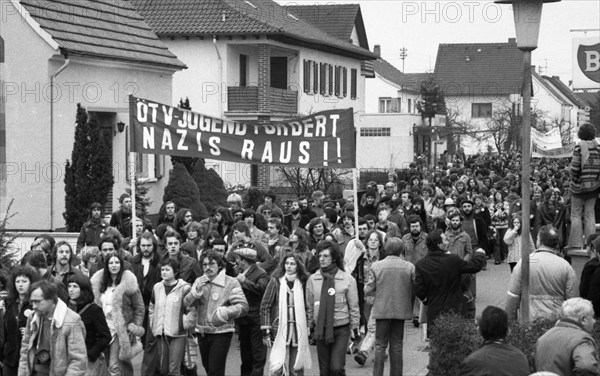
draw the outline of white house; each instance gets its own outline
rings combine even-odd
[[[0,28],[1,84],[3,95],[0,116],[0,185],[0,213],[4,213],[9,202],[14,199],[13,211],[19,213],[9,223],[10,228],[44,231],[64,228],[64,162],[71,157],[74,139],[76,107],[79,102],[86,107],[90,115],[97,117],[107,136],[112,138],[112,162],[114,166],[114,198],[106,204],[109,210],[127,186],[126,145],[126,132],[119,133],[115,125],[119,122],[128,123],[128,93],[166,103],[172,100],[172,75],[186,66],[173,55],[127,1],[113,0],[109,3],[87,0],[72,2],[58,2],[46,0],[0,0],[2,12]],[[165,169],[162,159],[146,155],[140,169],[154,185],[149,197],[157,206],[150,211],[158,211],[166,179],[158,179]],[[148,170],[148,161],[161,168]]]
[[[329,34],[305,19],[318,23],[319,17],[313,18],[301,9],[287,9],[270,0],[246,0],[174,1],[133,0],[132,2],[165,44],[187,65],[188,69],[175,74],[171,102],[175,103],[188,96],[193,110],[212,116],[231,119],[265,122],[291,118],[328,109],[353,108],[355,113],[365,112],[364,62],[375,58],[374,54],[359,44],[366,41],[365,29],[350,27],[349,38],[343,39]],[[264,188],[270,186],[275,175],[269,166],[251,166],[207,160],[208,167],[215,167],[223,179],[230,184],[252,184]],[[344,13],[344,22],[356,24],[356,11],[353,18]]]
[[[439,45],[435,68],[435,75],[436,81],[444,94],[446,108],[449,114],[455,114],[457,121],[470,124],[476,129],[480,129],[489,123],[494,113],[503,109],[509,108],[519,115],[521,100],[523,55],[517,47],[515,38],[510,38],[507,43],[489,43],[443,44]],[[493,147],[493,142],[489,140],[477,141],[463,136],[461,144],[467,154],[473,154],[479,151],[485,151],[489,145]]]

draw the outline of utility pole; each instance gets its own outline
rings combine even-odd
[[[407,48],[404,47],[400,49],[400,57],[402,60],[402,73],[405,73],[405,60],[408,55],[407,54]]]

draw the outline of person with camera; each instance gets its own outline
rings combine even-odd
[[[50,376],[85,376],[87,363],[87,353],[85,344],[85,328],[80,316],[67,307],[66,303],[58,298],[58,282],[46,280],[41,280],[30,286],[29,300],[33,308],[34,312],[28,319],[23,338],[20,355],[18,375]]]

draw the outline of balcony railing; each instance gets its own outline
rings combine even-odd
[[[259,112],[258,104],[259,102],[259,92],[257,86],[248,86],[242,87],[238,86],[228,87],[228,112]],[[295,91],[269,87],[268,90],[268,112],[273,113],[282,113],[297,114],[298,110],[298,92]]]

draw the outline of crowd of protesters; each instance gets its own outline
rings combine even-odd
[[[535,160],[532,164],[530,213],[521,212],[521,159],[519,155],[478,155],[467,158],[460,152],[452,162],[445,158],[432,170],[412,163],[409,170],[390,174],[387,182],[369,182],[356,203],[351,199],[330,200],[320,191],[292,200],[289,206],[278,203],[275,193],[265,192],[263,202],[253,206],[234,193],[227,198],[228,207],[215,207],[209,218],[199,219],[189,208],[177,208],[174,202],[165,202],[156,229],[139,216],[133,226],[131,197],[124,193],[119,200],[121,207],[105,222],[99,202],[89,205],[89,220],[83,225],[76,247],[47,235],[38,237],[15,269],[1,272],[0,287],[8,293],[1,311],[2,375],[133,375],[132,359],[142,352],[141,375],[196,375],[192,342],[198,346],[198,361],[209,375],[224,375],[228,351],[235,332],[239,341],[242,376],[273,374],[303,375],[312,365],[310,346],[315,344],[320,375],[344,375],[348,351],[361,366],[374,353],[374,375],[383,375],[388,344],[391,374],[402,374],[402,344],[406,320],[430,330],[438,316],[451,310],[475,319],[476,274],[487,267],[488,261],[498,265],[506,263],[512,273],[508,291],[507,320],[516,319],[521,291],[521,250],[526,245],[541,261],[531,265],[533,310],[536,316],[562,309],[565,316],[600,308],[599,238],[595,237],[594,207],[600,185],[600,151],[592,128],[582,125],[572,160]],[[592,301],[590,306],[565,307],[563,303],[573,297],[574,271],[565,258],[570,249],[581,249],[586,245],[591,258],[582,275],[581,296]],[[483,338],[496,343],[506,336],[501,327],[490,334],[481,326]],[[529,221],[531,230],[528,245],[520,242],[523,221]],[[484,311],[484,319],[504,320],[501,313]],[[473,367],[475,356],[464,367]]]

